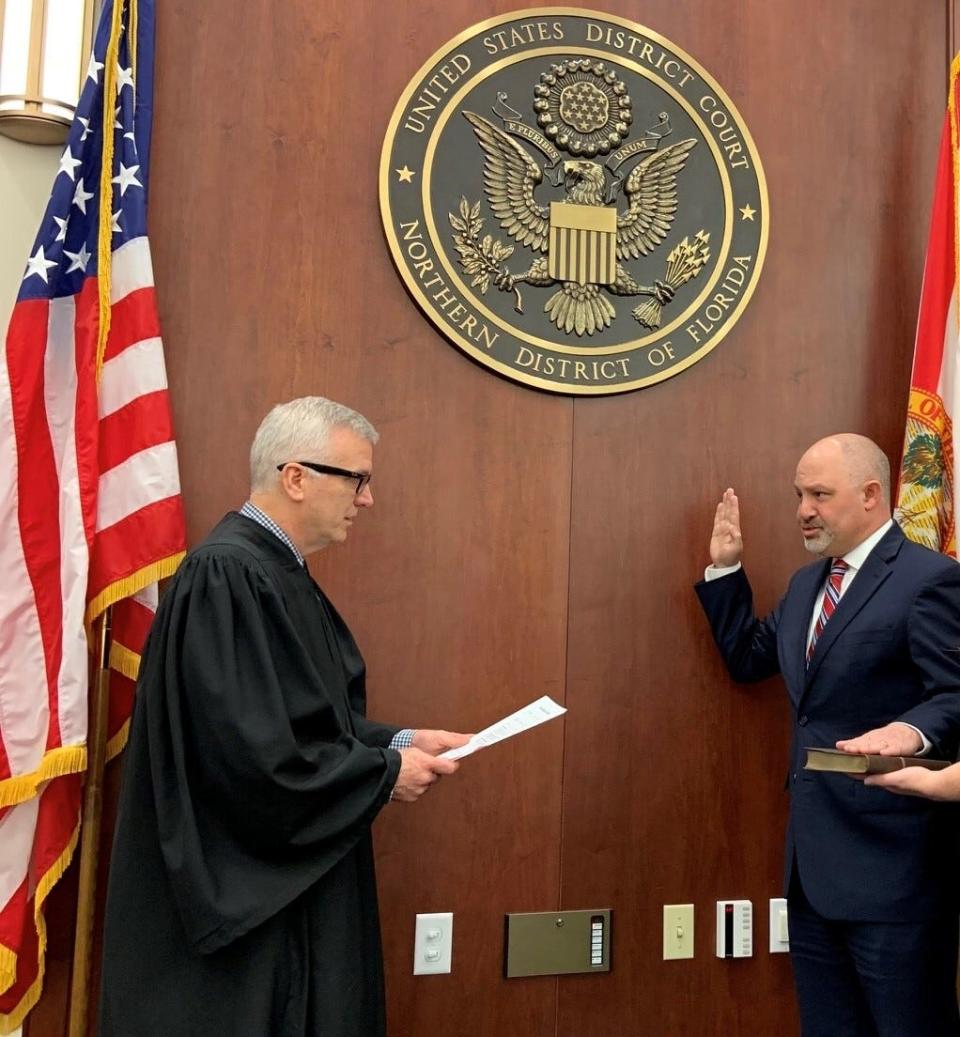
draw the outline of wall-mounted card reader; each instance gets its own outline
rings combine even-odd
[[[752,956],[752,903],[748,900],[717,901],[716,955],[721,958],[740,958]]]
[[[611,909],[507,914],[506,918],[505,943],[505,973],[508,978],[530,976],[556,975],[610,971],[611,923]]]

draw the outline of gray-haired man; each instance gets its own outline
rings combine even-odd
[[[276,406],[260,425],[251,450],[251,494],[239,512],[229,513],[186,560],[165,593],[144,653],[125,771],[108,894],[100,1026],[101,1037],[252,1034],[291,1037],[380,1037],[385,1034],[382,964],[370,825],[389,799],[412,802],[440,777],[458,768],[437,754],[466,742],[468,736],[435,730],[401,730],[365,719],[364,662],[346,626],[308,572],[303,556],[344,540],[355,517],[373,504],[370,482],[376,431],[360,414],[326,399],[309,397]]]

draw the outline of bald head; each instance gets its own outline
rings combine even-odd
[[[841,433],[819,440],[808,449],[798,463],[795,484],[799,502],[798,517],[807,550],[818,555],[843,556],[863,541],[890,519],[890,465],[883,451],[867,437],[851,433]]]
[[[874,479],[879,483],[883,498],[889,508],[891,492],[891,480],[889,459],[876,443],[864,436],[852,433],[839,433],[816,442],[810,449],[838,450],[850,481],[855,484],[862,484]]]

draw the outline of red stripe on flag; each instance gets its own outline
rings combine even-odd
[[[0,1020],[21,1014],[21,1003],[30,994],[32,1000],[39,995],[39,990],[32,990],[37,980],[39,968],[39,945],[36,931],[34,925],[29,925],[24,928],[22,942],[17,946],[18,962],[23,962],[18,967],[16,980],[10,988],[0,996]],[[32,914],[32,899],[29,903]],[[33,1005],[27,1004],[27,1010]]]
[[[57,686],[62,649],[61,537],[59,521],[60,507],[60,485],[45,407],[44,364],[47,346],[50,305],[46,300],[27,300],[16,303],[8,326],[6,349],[19,478],[18,515],[23,552],[36,604],[44,653],[50,719],[45,748],[50,749],[60,745]]]
[[[178,494],[142,508],[119,522],[99,532],[94,543],[88,588],[88,600],[92,600],[110,585],[132,575],[160,559],[174,555],[183,550],[184,526],[182,499]]]
[[[950,303],[956,281],[954,229],[953,170],[951,147],[951,137],[948,113],[941,138],[927,255],[925,263],[911,385],[933,393],[937,392],[942,364],[944,341]]]
[[[61,864],[60,871],[67,865],[62,858],[80,820],[81,782],[79,774],[72,774],[52,780],[43,791],[38,814],[32,868],[37,886],[41,886],[41,880]]]
[[[0,911],[0,945],[12,949],[21,947],[26,930],[32,927],[32,917],[28,926],[27,922],[29,917],[28,910],[31,900],[28,893],[28,884],[29,878],[25,876],[24,880]],[[4,1000],[0,998],[0,1012],[4,1011],[3,1006]]]
[[[43,791],[39,807],[30,864],[30,874],[0,913],[0,941],[16,951],[17,957],[16,977],[14,982],[0,997],[0,1022],[21,1016],[39,1000],[40,950],[38,926],[36,922],[36,897],[40,894],[46,897],[71,860],[80,818],[80,775],[69,775],[54,779]],[[7,936],[14,936],[13,942],[7,943]]]
[[[105,362],[116,356],[130,346],[144,339],[159,337],[160,333],[155,291],[152,286],[131,292],[111,308],[111,324],[104,358]]]
[[[170,441],[174,439],[168,391],[164,390],[140,396],[100,421],[99,462],[100,473],[108,471],[142,450]]]
[[[113,611],[112,633],[114,641],[133,652],[140,653],[155,616],[154,611],[133,598],[123,599]]]

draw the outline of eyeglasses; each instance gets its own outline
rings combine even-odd
[[[327,474],[339,476],[344,478],[356,480],[356,487],[355,496],[359,496],[372,479],[372,473],[365,473],[343,469],[338,467],[317,463],[301,461],[287,462],[277,465],[277,470],[281,471],[289,464],[293,463],[321,474]]]

